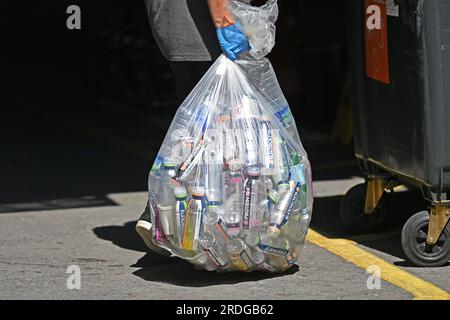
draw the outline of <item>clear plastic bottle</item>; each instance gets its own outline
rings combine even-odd
[[[176,224],[174,235],[174,241],[181,249],[183,246],[183,237],[184,227],[188,205],[187,201],[187,191],[185,187],[177,187],[174,191],[176,203],[175,202],[175,207],[174,214],[175,212],[174,220]]]
[[[291,181],[290,184],[290,188],[286,191],[282,193],[282,196],[279,202],[275,207],[274,211],[270,214],[270,224],[268,229],[268,233],[271,238],[275,238],[279,237],[281,229],[287,222],[291,215],[295,215],[300,213],[300,199],[301,189],[298,183]]]
[[[183,249],[190,251],[194,251],[198,250],[198,242],[199,238],[202,228],[202,222],[205,214],[207,206],[206,205],[205,192],[203,188],[195,188],[192,193],[192,199],[189,201],[184,228],[183,237]]]
[[[216,207],[222,205],[223,196],[222,193],[223,188],[222,175],[222,164],[218,156],[218,150],[211,148],[206,148],[204,157],[205,155],[206,175],[205,179],[206,183],[206,194],[208,202],[208,207]]]
[[[253,97],[243,96],[240,102],[240,104],[235,107],[235,113],[232,119],[236,122],[236,126],[239,145],[240,159],[244,161],[246,166],[259,166],[259,154],[258,150],[259,146],[259,136],[260,132],[259,117],[260,112],[258,106],[258,102]]]
[[[166,236],[173,236],[175,229],[175,225],[173,217],[173,209],[174,201],[173,192],[172,179],[176,174],[176,166],[171,158],[165,158],[163,168],[161,172],[160,187],[158,193],[158,208],[160,216],[160,222],[162,226],[164,232]]]
[[[200,236],[199,242],[200,246],[206,254],[211,262],[218,268],[224,268],[228,266],[230,262],[229,258],[222,248],[222,247],[216,240],[212,234],[205,233]]]
[[[275,164],[275,168],[273,176],[276,184],[285,183],[289,181],[289,172],[288,161],[286,151],[286,143],[278,131],[274,131],[275,150],[274,153]]]
[[[224,246],[230,239],[230,238],[226,230],[226,223],[222,220],[225,215],[225,210],[221,207],[216,207],[211,209],[210,209],[205,217],[204,221],[205,231],[211,234],[214,238],[219,244]]]
[[[263,115],[261,121],[261,136],[260,147],[261,157],[261,172],[263,176],[271,176],[275,168],[275,158],[276,140],[273,138],[276,138],[275,130],[271,122],[271,118],[267,115]]]
[[[254,265],[252,258],[252,254],[250,250],[246,244],[240,238],[236,238],[229,241],[227,247],[227,251],[230,258],[231,262],[236,270],[243,271],[247,271],[251,270]]]
[[[253,233],[259,234],[262,226],[263,218],[264,213],[260,210],[261,194],[261,188],[263,187],[260,180],[260,176],[261,172],[259,167],[247,167],[247,178],[244,185],[244,189],[242,225],[242,230],[245,235]]]
[[[236,237],[240,234],[241,228],[242,216],[243,208],[242,204],[243,198],[243,178],[241,170],[241,166],[239,161],[232,161],[229,165],[230,171],[227,191],[228,197],[225,203],[225,214],[223,217],[225,224],[227,233],[232,237]]]

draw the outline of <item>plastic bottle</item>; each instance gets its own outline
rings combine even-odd
[[[252,234],[246,237],[246,244],[250,247],[264,254],[265,258],[265,263],[261,266],[263,270],[271,272],[278,272],[286,270],[289,266],[287,258],[290,252],[290,245],[288,240],[284,238],[271,239],[265,234],[260,235]]]
[[[183,237],[184,227],[188,205],[187,201],[187,192],[186,188],[182,187],[177,187],[174,191],[176,203],[175,202],[175,207],[174,214],[175,212],[174,220],[176,224],[174,235],[174,241],[181,249],[183,246],[183,240],[182,242]]]
[[[254,99],[247,96],[243,96],[240,104],[236,106],[234,119],[236,122],[236,126],[239,144],[240,158],[244,161],[246,166],[259,166],[259,154],[258,150],[259,142],[259,115],[258,102]]]
[[[281,199],[270,216],[270,225],[268,229],[268,233],[271,238],[277,238],[280,234],[281,229],[287,222],[290,216],[300,213],[300,204],[299,200],[301,192],[300,185],[294,181],[291,181],[289,190],[283,193]]]
[[[225,203],[225,213],[223,217],[225,224],[226,230],[229,235],[233,237],[237,237],[240,233],[241,229],[242,216],[243,208],[242,204],[243,198],[243,179],[240,162],[238,160],[232,161],[229,165],[230,171],[228,184],[227,191],[228,197]]]
[[[223,188],[222,177],[222,165],[218,156],[218,149],[208,148],[205,151],[205,161],[206,169],[205,167],[206,194],[208,202],[208,207],[216,207],[222,204],[223,197],[222,192]],[[211,146],[214,144],[212,142]]]
[[[202,226],[203,217],[206,212],[206,205],[205,192],[203,188],[195,188],[192,193],[192,199],[189,201],[184,228],[183,237],[183,248],[188,251],[194,251],[198,250],[198,242]]]
[[[236,269],[240,271],[247,271],[251,270],[254,264],[252,260],[252,253],[244,242],[238,238],[230,240],[227,246],[227,252],[234,267]]]
[[[275,158],[276,140],[274,139],[276,136],[275,131],[272,125],[270,117],[266,115],[263,115],[261,121],[261,142],[260,140],[261,164],[262,164],[261,171],[263,176],[271,176],[275,168]]]
[[[261,197],[260,189],[262,186],[260,180],[260,169],[257,167],[251,167],[247,168],[247,180],[246,178],[244,189],[242,225],[242,229],[245,235],[252,233],[259,233],[261,229],[263,217],[264,212],[261,212],[259,205],[261,201]]]
[[[286,150],[285,142],[278,131],[274,131],[275,150],[274,154],[275,162],[275,168],[273,176],[274,180],[276,184],[280,184],[285,183],[289,181],[289,171]]]
[[[217,207],[210,209],[205,217],[204,221],[205,231],[213,235],[215,240],[221,245],[226,245],[230,238],[226,230],[226,225],[222,219],[225,214],[225,210],[221,207]]]
[[[199,242],[200,246],[206,254],[212,263],[218,268],[225,268],[230,262],[229,258],[224,251],[221,246],[216,240],[212,234],[205,233],[200,236]]]
[[[160,187],[158,193],[158,209],[160,216],[160,222],[162,226],[164,232],[166,236],[173,236],[175,231],[175,225],[173,217],[173,205],[174,201],[173,194],[173,188],[171,183],[172,179],[176,174],[176,166],[171,158],[165,158],[163,168],[161,172]]]

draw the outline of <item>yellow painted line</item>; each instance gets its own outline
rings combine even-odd
[[[328,238],[311,229],[310,230],[307,239],[310,243],[317,245],[353,264],[365,270],[372,266],[377,266],[381,271],[381,278],[386,281],[412,294],[416,300],[450,300],[450,294],[444,290],[393,265],[359,247],[357,243],[346,239],[336,239]]]

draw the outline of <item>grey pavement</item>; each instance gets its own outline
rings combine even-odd
[[[47,211],[21,212],[0,215],[0,299],[412,299],[410,294],[384,281],[381,290],[368,290],[366,284],[368,276],[364,271],[319,247],[308,244],[304,251],[303,263],[299,269],[280,276],[271,276],[263,274],[227,274],[223,275],[192,270],[192,266],[178,259],[161,257],[147,252],[133,230],[134,223],[146,199],[145,191],[136,193],[112,194],[108,196],[115,205],[101,207]],[[71,265],[78,265],[81,270],[81,290],[71,290],[67,289],[67,268]]]

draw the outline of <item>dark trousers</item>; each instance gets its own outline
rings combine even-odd
[[[173,74],[177,96],[179,100],[179,104],[181,104],[197,84],[213,63],[215,61],[208,61],[192,62],[188,61],[184,62],[175,62],[171,61],[169,64]]]

